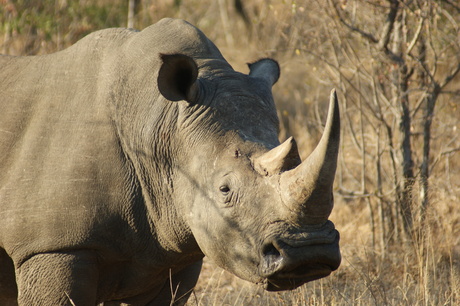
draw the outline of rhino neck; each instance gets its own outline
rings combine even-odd
[[[120,142],[127,158],[132,163],[134,171],[133,175],[139,183],[143,209],[147,215],[149,230],[156,243],[156,249],[165,260],[180,260],[183,253],[192,254],[183,260],[198,260],[203,256],[183,218],[179,204],[176,199],[177,187],[175,181],[178,173],[181,169],[175,166],[183,157],[178,148],[180,141],[176,131],[177,122],[173,120],[178,109],[173,108],[168,110],[164,109],[160,111],[162,120],[141,126],[142,134],[130,137],[125,133],[119,136]]]

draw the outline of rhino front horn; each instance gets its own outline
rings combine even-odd
[[[338,102],[336,91],[332,90],[330,97],[329,111],[325,128],[321,140],[315,149],[306,160],[292,170],[281,173],[280,183],[281,195],[284,203],[289,209],[294,222],[301,224],[320,224],[325,222],[328,218],[331,212],[333,205],[333,199],[332,190],[336,169],[340,138],[340,118]]]

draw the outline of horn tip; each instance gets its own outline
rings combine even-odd
[[[337,92],[335,88],[334,87],[331,91],[330,96],[330,104],[331,106],[335,106],[339,103],[338,102]]]
[[[290,136],[290,137],[286,139],[286,143],[287,142],[291,144],[295,144],[296,142],[293,136]]]
[[[331,90],[329,107],[329,112],[331,116],[331,120],[333,117],[333,121],[335,121],[339,122],[340,118],[339,111],[339,104],[337,94],[337,92],[335,88],[334,88]]]

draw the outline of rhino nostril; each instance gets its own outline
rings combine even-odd
[[[271,243],[270,243],[266,245],[265,245],[262,251],[264,256],[276,257],[280,257],[281,255],[278,249]]]
[[[262,275],[268,276],[271,275],[277,271],[278,271],[281,266],[283,261],[283,257],[278,248],[272,243],[268,243],[262,247],[262,260],[261,271]]]

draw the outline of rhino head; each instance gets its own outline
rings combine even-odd
[[[246,280],[263,285],[269,291],[290,290],[310,281],[327,276],[339,266],[341,259],[339,248],[339,233],[328,219],[333,206],[332,190],[337,161],[340,136],[340,121],[337,97],[335,91],[331,93],[329,111],[324,133],[318,145],[308,158],[302,162],[294,139],[290,138],[280,144],[277,137],[279,124],[270,88],[279,78],[279,66],[274,60],[264,59],[250,65],[250,75],[238,73],[221,63],[212,69],[206,64],[185,55],[161,55],[163,63],[158,75],[159,92],[168,100],[182,103],[183,113],[179,123],[185,131],[183,142],[187,151],[178,163],[177,183],[182,189],[175,196],[182,216],[201,251],[221,267]]]

